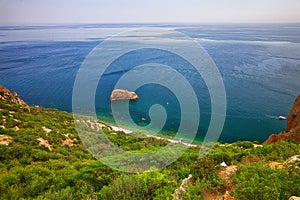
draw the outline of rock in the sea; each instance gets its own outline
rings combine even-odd
[[[291,110],[287,120],[286,131],[282,132],[278,134],[274,134],[269,137],[264,143],[264,144],[268,144],[285,140],[293,140],[299,143],[300,143],[300,94],[296,99],[294,104]]]
[[[22,107],[23,108],[27,110],[29,113],[30,111],[30,107],[20,98],[19,97],[17,93],[16,92],[12,92],[12,93],[6,88],[5,87],[0,85],[0,99],[3,100],[9,101],[9,102],[21,105]]]
[[[112,101],[125,100],[137,100],[139,98],[137,94],[134,92],[130,92],[126,90],[119,89],[115,89],[115,91],[114,89],[110,97],[111,102]]]

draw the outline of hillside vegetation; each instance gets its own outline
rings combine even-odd
[[[239,199],[288,199],[291,195],[300,196],[300,162],[295,155],[300,155],[300,145],[292,141],[283,141],[278,143],[262,145],[250,142],[236,142],[232,144],[222,144],[216,143],[207,156],[202,158],[198,155],[201,147],[190,147],[179,160],[164,168],[156,171],[139,174],[127,174],[111,169],[95,159],[82,144],[74,125],[72,114],[51,109],[46,109],[38,107],[30,107],[30,112],[19,105],[5,100],[0,100],[0,199],[106,199],[212,199],[213,197],[226,195]],[[143,152],[160,148],[166,145],[167,141],[150,138],[143,139],[135,138],[122,132],[117,132],[107,128],[104,132],[113,143],[128,151]],[[179,189],[183,180],[191,174],[194,180]],[[228,166],[219,166],[224,161]]]

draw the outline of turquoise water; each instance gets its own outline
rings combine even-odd
[[[122,31],[144,26],[167,27],[180,31],[193,38],[203,46],[215,62],[222,76],[227,94],[227,112],[225,125],[219,141],[230,142],[238,140],[253,140],[263,141],[272,133],[277,133],[285,129],[285,121],[278,121],[275,116],[282,115],[287,116],[295,98],[300,92],[300,24],[207,24],[203,25],[199,24],[164,25],[160,24],[108,24],[104,25],[92,24],[86,25],[32,26],[23,27],[17,26],[0,26],[0,84],[4,85],[10,89],[17,92],[29,105],[38,105],[57,108],[61,110],[71,111],[72,105],[72,91],[75,78],[81,64],[89,53],[106,38]],[[196,140],[200,141],[205,134],[210,121],[211,113],[210,97],[205,83],[187,63],[165,52],[140,50],[126,55],[112,64],[100,81],[104,87],[98,87],[95,99],[98,117],[111,122],[111,113],[109,95],[117,80],[133,66],[138,63],[151,62],[168,64],[172,63],[183,76],[191,83],[197,94],[201,112],[201,119]],[[151,121],[147,111],[153,104],[160,104],[165,107],[168,117],[163,130],[164,134],[172,135],[178,129],[180,120],[180,109],[179,104],[173,93],[166,88],[158,85],[146,85],[137,90],[140,100],[130,103],[130,113],[134,121],[141,126],[147,125]],[[172,80],[172,76],[167,78]]]

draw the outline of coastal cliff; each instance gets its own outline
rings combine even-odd
[[[200,199],[208,200],[221,199],[231,200],[236,199],[288,199],[292,196],[300,196],[300,176],[299,159],[300,145],[289,141],[285,141],[264,145],[260,145],[247,141],[228,144],[200,145],[190,146],[179,159],[165,168],[138,174],[126,174],[107,166],[95,159],[91,153],[86,147],[95,145],[93,149],[99,151],[105,150],[105,144],[94,143],[94,137],[90,138],[84,145],[77,131],[72,113],[63,112],[59,110],[39,107],[30,107],[31,113],[24,110],[25,102],[20,100],[16,94],[12,95],[8,89],[1,87],[0,94],[0,199],[56,199],[60,200],[87,199]],[[178,145],[156,137],[136,137],[119,128],[107,125],[83,116],[81,123],[89,133],[94,133],[100,137],[106,137],[113,144],[129,152],[138,153],[155,152],[166,147],[171,147],[167,150],[172,155],[177,154]],[[200,150],[211,148],[206,157],[199,157]],[[135,170],[143,163],[148,164],[149,160],[141,159],[136,162]],[[164,155],[157,154],[158,158],[164,161]],[[154,159],[149,162],[156,166],[158,162]],[[97,131],[102,128],[102,133]],[[111,157],[112,162],[117,163]]]
[[[10,92],[10,90],[9,90],[5,87],[1,85],[0,86],[0,100],[8,101],[15,104],[21,105],[21,107],[29,112],[30,112],[30,107],[20,98],[16,92]]]
[[[287,121],[286,129],[285,131],[278,134],[272,134],[264,143],[264,144],[268,144],[285,140],[293,140],[299,143],[300,143],[300,94],[296,99],[292,108],[289,114]]]
[[[288,117],[288,119],[286,127],[286,131],[290,131],[292,129],[300,126],[300,94],[296,99],[294,104],[292,108]]]

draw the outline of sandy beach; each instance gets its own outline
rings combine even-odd
[[[172,139],[159,136],[148,134],[145,135],[148,137],[152,137],[160,140],[164,140],[168,141],[172,143],[178,144],[182,144],[189,147],[196,147],[199,145],[192,144],[185,142],[177,140]],[[134,131],[132,131],[128,129],[123,128],[111,125],[108,125],[113,129],[111,130],[118,131],[122,131],[126,134],[129,134],[133,132]]]

